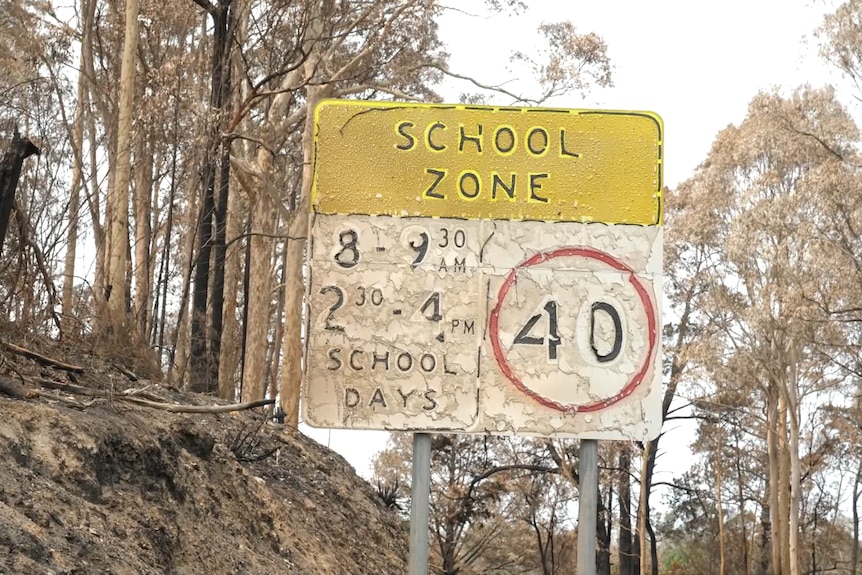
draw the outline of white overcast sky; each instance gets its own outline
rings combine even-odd
[[[461,74],[473,76],[487,84],[513,81],[505,86],[513,92],[528,92],[529,75],[509,71],[509,54],[516,49],[527,52],[538,42],[536,29],[540,23],[571,20],[581,33],[594,32],[605,38],[613,68],[614,88],[593,91],[584,98],[576,94],[550,102],[555,107],[649,110],[662,116],[665,126],[665,182],[671,189],[689,177],[706,155],[717,132],[744,119],[748,103],[758,91],[777,88],[789,91],[800,85],[841,84],[841,77],[819,58],[815,30],[839,2],[824,0],[580,0],[525,0],[530,9],[516,17],[481,17],[450,13],[441,23],[441,32],[450,53],[450,69]],[[342,454],[363,476],[371,478],[370,463],[372,455],[384,447],[387,436],[385,432],[313,430],[303,426],[303,431]],[[657,471],[662,480],[669,480],[690,462],[685,447],[692,433],[681,430],[669,433],[663,441],[665,456],[659,459]],[[447,83],[441,93],[447,101],[457,102],[460,92],[475,92],[469,85]],[[452,2],[462,10],[476,14],[481,13],[481,1]],[[844,91],[841,100],[849,104],[849,92]],[[511,104],[504,98],[491,103]]]

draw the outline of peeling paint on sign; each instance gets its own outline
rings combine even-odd
[[[318,213],[590,222],[654,225],[661,222],[663,126],[660,118],[651,112],[553,109],[356,101],[325,100],[316,106],[312,186],[312,204]]]
[[[306,421],[315,426],[378,429],[414,429],[644,439],[657,434],[659,420],[644,415],[660,413],[660,349],[658,319],[661,284],[661,227],[642,226],[315,214],[311,226],[307,374],[302,403]]]
[[[316,109],[308,268],[305,373],[301,399],[304,421],[318,427],[511,434],[645,440],[656,437],[661,427],[661,313],[663,125],[653,113],[344,101],[323,101]]]

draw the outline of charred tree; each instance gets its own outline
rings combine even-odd
[[[603,499],[601,489],[597,498],[596,525],[596,575],[611,575],[611,559],[612,519],[611,508],[613,501],[613,488],[611,483],[608,488],[607,499]]]
[[[213,115],[205,164],[202,170],[203,196],[198,227],[198,252],[195,267],[192,301],[190,353],[190,390],[200,392],[212,392],[217,390],[224,279],[225,227],[229,185],[229,143],[222,138],[220,130],[230,94],[230,51],[234,20],[233,0],[222,0],[214,4],[206,0],[195,0],[212,18],[214,28],[213,33],[210,104]],[[207,314],[210,295],[213,312],[208,330]],[[214,274],[213,294],[209,293],[210,272]]]
[[[3,247],[11,213],[15,200],[15,196],[24,161],[31,156],[40,154],[40,149],[26,137],[21,137],[16,127],[9,149],[0,161],[0,255]]]
[[[619,473],[618,480],[618,493],[620,524],[618,535],[619,570],[620,575],[634,575],[632,562],[633,550],[631,515],[631,479],[630,475],[631,459],[630,446],[623,444],[620,450],[618,462]]]

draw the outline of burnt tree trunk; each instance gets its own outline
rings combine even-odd
[[[219,378],[219,367],[221,363],[221,345],[224,323],[223,316],[227,244],[226,243],[227,217],[229,194],[230,166],[230,154],[228,142],[223,142],[220,167],[220,176],[218,186],[219,193],[215,208],[215,235],[213,247],[213,272],[214,276],[212,300],[210,310],[212,330],[210,336],[210,377],[212,382],[210,391],[217,391]],[[226,72],[230,74],[230,65]],[[229,78],[225,81],[230,82]]]
[[[860,482],[862,482],[862,460],[858,465],[854,481],[852,495],[852,528],[853,534],[850,561],[850,573],[857,573],[859,544],[859,513],[858,506],[860,495]]]
[[[769,500],[770,485],[768,475],[767,475],[760,515],[761,528],[760,543],[760,559],[759,561],[757,575],[766,575],[772,571],[771,566],[771,553],[772,543],[771,536],[772,532],[771,513],[771,506]]]
[[[651,575],[659,575],[659,566],[657,556],[657,543],[651,522],[650,513],[651,509],[649,497],[651,493],[652,483],[659,442],[661,435],[646,444],[644,456],[646,460],[644,467],[645,471],[642,475],[642,492],[645,496],[639,510],[639,524],[644,528],[639,530],[639,555],[638,560],[641,574],[645,573],[642,565],[645,560],[644,554],[646,550],[644,544],[648,542],[651,561],[650,570]],[[663,420],[666,416],[667,408],[663,408]],[[668,400],[665,405],[670,405]]]
[[[612,516],[610,510],[613,499],[613,490],[612,483],[606,499],[604,501],[600,489],[597,499],[597,511],[596,524],[597,528],[596,539],[596,575],[611,575],[611,562]]]
[[[223,140],[220,129],[224,120],[222,116],[229,98],[230,86],[230,55],[233,17],[232,0],[222,0],[215,5],[201,0],[194,0],[208,12],[214,22],[210,104],[213,115],[206,162],[202,170],[203,192],[198,232],[198,252],[195,268],[192,304],[190,354],[191,368],[189,390],[199,392],[212,392],[217,390],[217,379],[222,319],[221,313],[224,284],[224,222],[228,196],[229,167],[227,143]],[[214,311],[208,330],[207,305],[211,295]],[[209,294],[210,273],[214,270],[215,275],[214,294]],[[216,187],[220,193],[216,204]],[[215,246],[215,263],[211,260]]]
[[[15,194],[22,170],[24,160],[31,156],[40,154],[40,149],[26,137],[22,138],[16,128],[9,148],[0,161],[0,254],[1,254],[15,198]]]
[[[619,469],[618,484],[618,492],[620,523],[618,535],[619,575],[635,575],[632,562],[633,554],[632,528],[631,521],[631,480],[630,476],[631,462],[631,456],[628,445],[622,445],[619,455],[618,465]]]
[[[223,317],[226,264],[226,239],[230,184],[230,141],[220,136],[220,147],[219,168],[214,209],[213,273],[213,291],[209,310],[211,328],[209,346],[211,391],[218,391],[219,372],[221,361],[221,346],[224,322]],[[221,134],[231,95],[232,84],[231,43],[235,35],[237,10],[232,0],[223,0],[218,7],[219,15],[217,20],[220,63],[222,69],[219,73],[220,90],[218,102],[221,112],[219,116],[219,134]]]

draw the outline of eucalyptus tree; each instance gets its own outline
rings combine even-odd
[[[572,504],[577,498],[576,486],[551,458],[545,441],[532,439],[473,435],[434,435],[432,440],[430,525],[432,561],[436,572],[447,575],[494,572],[540,573],[546,575],[571,572],[574,567],[574,519],[571,515]],[[400,498],[407,499],[410,488],[411,434],[392,434],[386,449],[375,456],[374,471],[379,485],[394,487]]]
[[[820,51],[823,58],[835,67],[850,80],[856,91],[855,98],[859,99],[862,95],[862,3],[858,0],[847,0],[838,6],[835,11],[826,15],[821,25],[816,31],[816,35],[821,41]]]
[[[21,0],[0,5],[0,68],[3,72],[0,82],[0,136],[5,150],[16,131],[37,143],[43,155],[25,163],[18,184],[18,191],[10,206],[12,214],[1,266],[0,306],[5,316],[22,328],[53,334],[61,334],[63,326],[56,309],[60,300],[55,288],[53,264],[63,243],[63,191],[69,150],[62,119],[65,99],[70,98],[70,82],[56,76],[56,71],[69,63],[72,35],[58,22],[49,18],[51,7],[41,2]]]
[[[63,301],[65,317],[72,318],[74,301],[80,300],[75,262],[83,250],[77,240],[88,229],[96,254],[90,300],[98,304],[100,320],[119,318],[153,346],[173,349],[170,372],[201,391],[219,391],[225,398],[234,395],[239,370],[243,397],[280,394],[292,423],[297,421],[297,392],[301,371],[301,315],[312,118],[313,105],[322,97],[437,101],[436,84],[447,75],[506,99],[506,103],[530,102],[611,83],[605,43],[595,34],[580,34],[570,22],[543,24],[537,33],[547,44],[532,54],[512,56],[535,74],[536,95],[519,95],[451,72],[439,33],[440,16],[450,8],[434,0],[368,0],[348,3],[331,0],[194,0],[172,7],[150,0],[124,3],[113,0],[80,0],[72,11],[54,13],[51,3],[18,0],[0,6],[0,58],[9,74],[0,80],[1,98],[10,103],[40,81],[39,60],[17,57],[29,51],[66,68],[51,68],[51,84],[72,152],[65,157],[72,178],[62,202],[68,206]],[[521,1],[478,2],[492,11],[524,9]],[[91,320],[83,312],[78,320],[85,332]],[[70,80],[77,80],[77,97],[69,97]],[[232,347],[223,365],[221,359],[223,342]],[[89,226],[78,220],[78,212],[89,215]],[[73,44],[78,53],[77,62],[67,54]],[[248,265],[239,260],[245,246]],[[178,267],[187,268],[181,281]]]
[[[519,549],[504,555],[496,546],[505,536],[506,526],[513,519],[507,512],[506,500],[509,489],[506,475],[500,470],[504,439],[491,436],[451,435],[434,435],[432,441],[430,512],[431,560],[436,572],[447,575],[469,572],[476,567],[493,562],[492,557],[501,563],[489,567],[500,568],[511,562],[518,562]],[[374,470],[379,482],[385,485],[396,486],[403,497],[408,496],[411,484],[410,461],[412,434],[392,434],[388,447],[374,458]]]
[[[107,198],[106,255],[104,294],[106,304],[99,319],[103,331],[122,341],[128,341],[129,317],[126,301],[126,269],[129,262],[129,192],[131,173],[132,120],[135,90],[136,60],[138,41],[138,0],[126,0],[124,18],[125,23],[117,111],[117,134],[113,175]]]
[[[230,169],[248,202],[249,261],[241,390],[244,399],[279,393],[290,422],[298,421],[298,388],[301,377],[303,269],[310,177],[313,107],[321,97],[439,101],[433,86],[449,72],[444,47],[438,35],[438,18],[446,8],[434,0],[380,0],[350,3],[327,1],[283,0],[244,2],[236,11],[232,49],[238,57],[230,118],[218,132],[223,142],[230,142]],[[546,97],[610,82],[610,68],[604,43],[595,34],[578,34],[570,23],[546,24],[540,31],[550,46],[529,62]],[[219,270],[223,264],[199,250],[196,286],[209,282],[203,269]],[[284,329],[271,327],[282,323],[281,317],[274,317],[278,292],[284,292]],[[218,320],[211,318],[207,326],[215,340],[220,337]],[[274,282],[276,261],[280,260],[284,282]],[[282,358],[280,378],[268,366],[279,364],[266,358]],[[209,303],[211,313],[225,305],[215,297]],[[194,328],[193,340],[200,342],[201,324]],[[198,2],[208,13],[215,4]],[[203,349],[199,344],[191,353],[199,357]],[[201,296],[195,306],[199,313],[205,298]],[[200,248],[206,231],[202,222]],[[281,342],[271,341],[282,330]],[[267,393],[277,378],[281,384]]]
[[[751,101],[746,119],[738,126],[729,126],[718,135],[707,158],[683,188],[688,206],[686,234],[710,252],[709,266],[701,277],[710,287],[700,306],[714,331],[690,358],[698,363],[698,373],[710,382],[708,393],[735,390],[764,415],[760,433],[765,439],[768,466],[771,566],[776,575],[800,574],[800,505],[804,498],[803,459],[808,456],[801,441],[804,422],[824,399],[826,393],[844,381],[835,371],[840,369],[827,352],[844,347],[846,335],[823,310],[842,298],[836,288],[850,272],[848,255],[829,239],[829,230],[847,214],[833,211],[834,204],[824,201],[824,179],[835,185],[835,173],[847,169],[842,158],[851,157],[859,133],[846,111],[838,102],[832,89],[800,88],[786,98],[776,93],[760,93]]]
[[[665,352],[663,375],[666,381],[661,406],[663,430],[658,437],[643,444],[639,462],[632,457],[631,450],[621,449],[619,463],[620,526],[619,541],[621,574],[651,573],[657,575],[659,570],[658,543],[652,523],[652,509],[651,502],[656,464],[666,423],[675,418],[685,418],[690,406],[686,399],[687,382],[691,380],[691,357],[700,342],[707,341],[713,331],[708,319],[701,311],[702,300],[710,289],[707,272],[712,264],[713,252],[709,247],[709,237],[716,232],[711,228],[704,226],[697,213],[698,205],[692,201],[689,183],[685,183],[675,190],[665,189],[665,288],[668,320],[663,327],[663,345]],[[630,468],[634,462],[640,464],[635,530],[631,529],[631,499]]]

